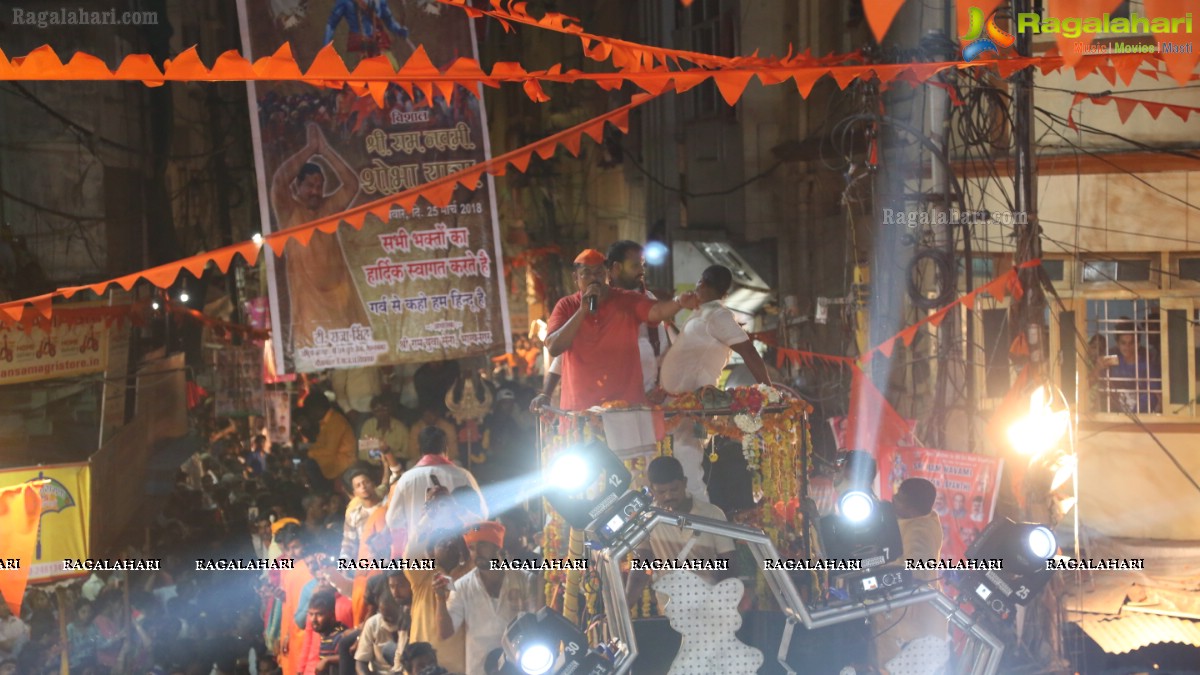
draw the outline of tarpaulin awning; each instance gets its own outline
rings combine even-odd
[[[1131,613],[1109,618],[1076,621],[1077,625],[1108,654],[1123,654],[1155,644],[1164,643],[1178,643],[1200,648],[1200,622],[1186,620],[1173,617],[1138,613]]]

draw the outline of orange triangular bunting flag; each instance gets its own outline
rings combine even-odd
[[[22,601],[31,568],[33,564],[42,505],[39,487],[26,483],[15,486],[0,488],[0,532],[5,533],[0,539],[0,560],[16,559],[21,562],[17,569],[0,569],[0,592],[14,616],[20,616]]]
[[[904,0],[863,0],[863,9],[872,32],[877,42],[881,43],[897,13],[904,4]]]

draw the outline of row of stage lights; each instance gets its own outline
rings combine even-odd
[[[620,459],[600,442],[594,442],[561,451],[544,473],[547,501],[571,527],[587,532],[593,549],[605,547],[637,530],[636,521],[652,507],[648,495],[631,489],[632,477]],[[1030,604],[1051,578],[1045,562],[1058,553],[1058,542],[1050,527],[1037,523],[1018,523],[1005,518],[991,522],[964,554],[968,560],[1004,560],[1001,570],[972,570],[959,574],[953,582],[960,601],[969,603],[990,620],[1008,621],[1017,607]],[[890,504],[877,499],[868,488],[854,487],[839,496],[836,513],[821,519],[819,530],[824,557],[862,560],[862,570],[843,575],[846,588],[857,602],[914,586],[911,574],[880,567],[903,557],[903,547],[896,515]],[[583,632],[555,611],[545,607],[537,613],[520,615],[506,630],[503,642],[505,675],[607,675],[614,672],[613,662],[602,650],[590,649]],[[1017,449],[1036,458],[1054,449],[1069,430],[1071,416],[1060,393],[1056,399],[1049,388],[1038,388],[1031,398],[1030,413],[1010,427],[1010,438]],[[1075,456],[1060,453],[1048,466],[1053,472],[1052,493],[1074,477]]]

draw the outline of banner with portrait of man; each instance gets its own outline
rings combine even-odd
[[[960,559],[993,517],[998,499],[1004,462],[1000,458],[977,454],[919,447],[881,447],[877,455],[879,482],[879,497],[890,502],[902,481],[911,478],[923,478],[933,483],[938,491],[933,509],[938,514],[943,530],[941,557],[945,559]]]
[[[450,359],[486,352],[495,345],[512,351],[493,185],[487,175],[472,191],[459,186],[451,203],[439,208],[421,199],[410,210],[394,206],[386,223],[370,215],[361,231],[342,226],[335,234],[315,233],[306,246],[290,240],[282,257],[266,257],[276,360],[285,373]],[[481,93],[457,86],[450,100],[390,85],[382,107],[352,91],[281,82],[249,82],[250,102],[264,229],[271,232],[294,227],[399,193],[483,162],[491,154]],[[271,54],[287,41],[302,68],[330,41],[352,70],[362,58],[382,56],[402,65],[420,46],[438,68],[476,54],[473,25],[464,12],[438,3],[395,0],[278,0],[267,2],[239,1],[244,50],[251,59]]]

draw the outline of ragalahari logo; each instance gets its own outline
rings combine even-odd
[[[1001,49],[1011,47],[1015,41],[1015,36],[1001,29],[995,24],[995,14],[985,20],[983,10],[977,7],[970,7],[968,11],[969,24],[967,33],[961,37],[963,43],[962,54],[964,61],[970,62],[990,52],[998,57]],[[987,36],[984,37],[985,28]]]

